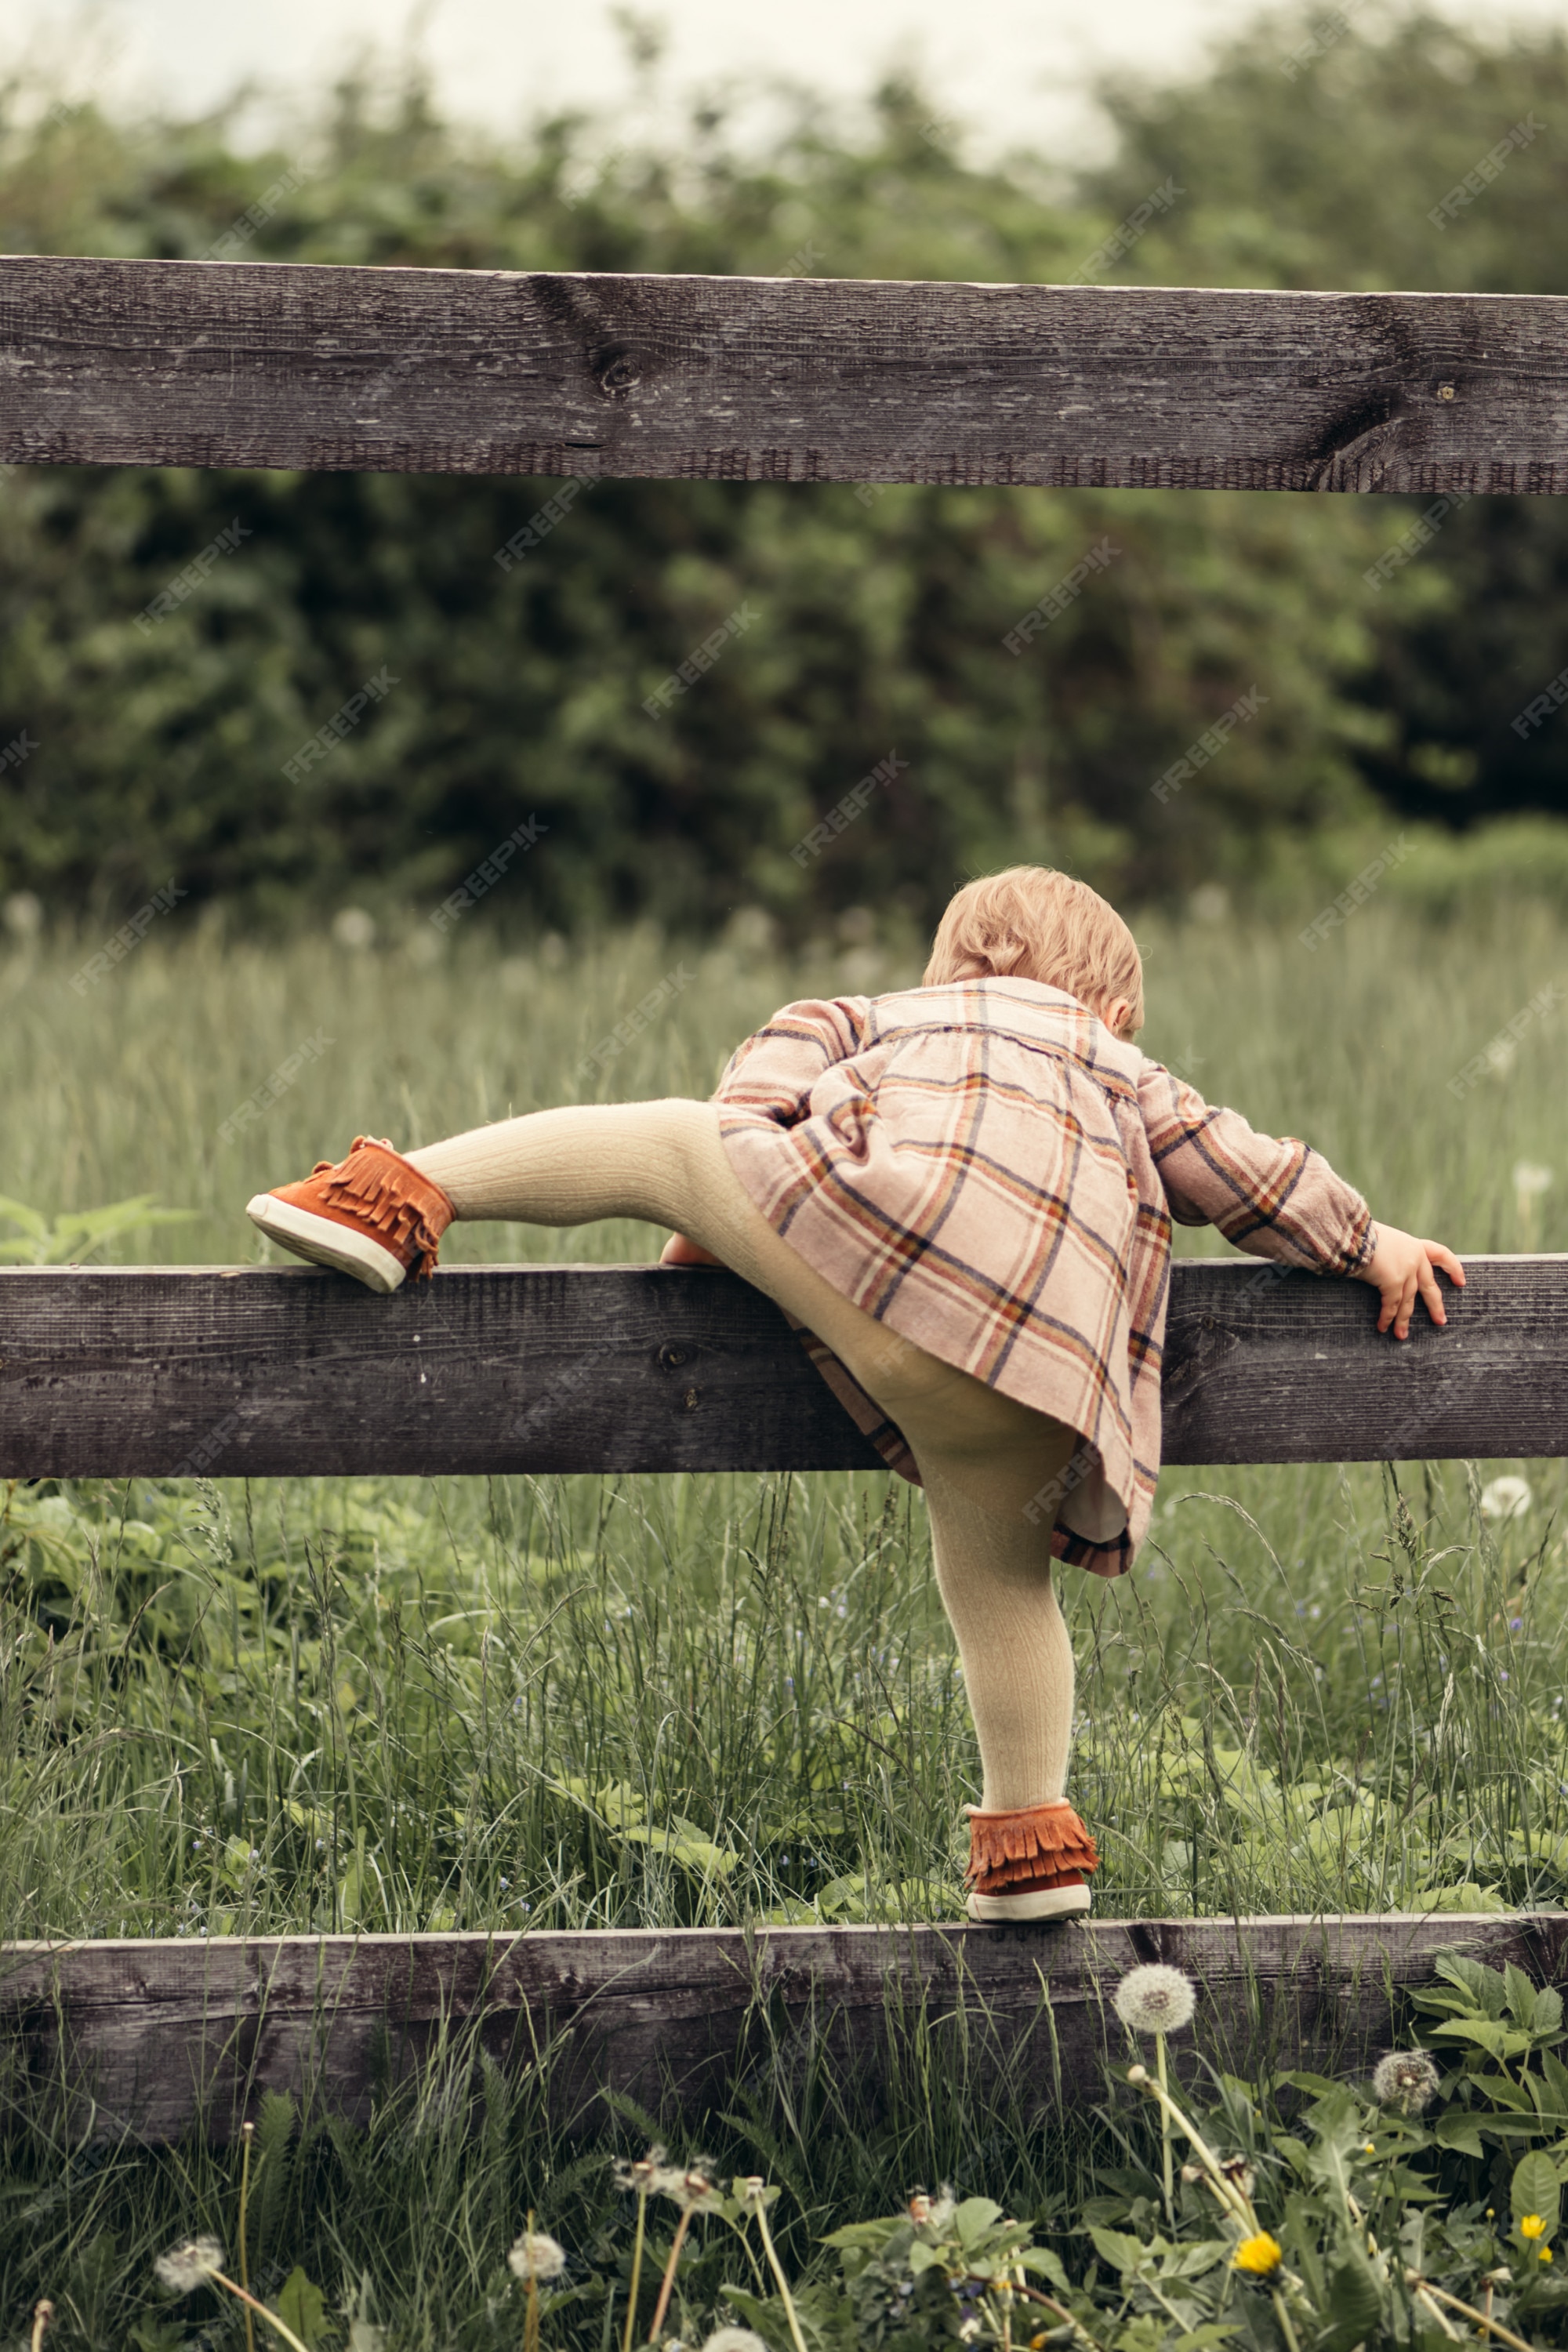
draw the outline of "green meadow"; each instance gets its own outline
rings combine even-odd
[[[976,1756],[915,1493],[885,1475],[13,1483],[0,1517],[0,1935],[9,1938],[955,1918]],[[1139,1572],[1115,1586],[1064,1576],[1082,1679],[1073,1793],[1102,1843],[1102,1915],[1555,1906],[1568,1888],[1563,1465],[1506,1462],[1169,1473]],[[522,953],[476,931],[443,950],[419,920],[355,950],[330,937],[268,948],[169,921],[85,997],[69,988],[93,940],[24,942],[0,966],[5,1192],[48,1229],[30,1248],[80,1251],[57,1219],[149,1193],[189,1220],[128,1232],[98,1258],[248,1263],[258,1247],[242,1202],[369,1129],[405,1144],[570,1097],[581,1058],[662,975],[682,975],[663,1013],[595,1079],[604,1097],[706,1091],[737,1038],[788,998],[916,979],[920,950],[860,920],[788,963],[748,915],[708,945],[633,931],[580,950],[547,938]],[[1151,1012],[1144,1044],[1263,1126],[1311,1137],[1390,1218],[1471,1251],[1568,1246],[1568,1121],[1551,1010],[1499,1049],[1463,1103],[1447,1082],[1568,964],[1563,918],[1517,893],[1433,913],[1386,892],[1309,955],[1292,922],[1166,921],[1143,927]],[[527,2316],[503,2257],[531,2206],[572,2251],[543,2340],[612,2350],[627,2307],[628,2216],[602,2155],[560,2140],[526,2083],[472,2067],[462,2050],[359,2133],[275,2111],[247,2243],[275,2299],[297,2265],[329,2301],[286,2300],[311,2350],[517,2344]],[[13,2100],[0,2216],[0,2342],[22,2342],[35,2296],[57,2301],[52,2346],[240,2346],[238,2308],[210,2291],[161,2300],[151,2259],[195,2227],[235,2242],[238,2151],[73,2146]],[[873,2117],[827,2069],[812,2081],[745,2082],[706,2137],[715,2159],[784,2189],[776,2221],[795,2271],[822,2267],[819,2237],[942,2179],[1040,2214],[1104,2185],[1105,2144],[919,2070]],[[447,1259],[642,1260],[662,1237],[634,1226],[456,1229]],[[709,2235],[681,2274],[683,2325],[706,2326],[734,2263]],[[225,1141],[224,1122],[305,1039],[326,1041],[256,1125]],[[1503,1477],[1527,1482],[1526,1507],[1497,1517]],[[668,2254],[673,2209],[650,2231],[650,2265]],[[616,2137],[636,2153],[650,2126],[626,2112]]]

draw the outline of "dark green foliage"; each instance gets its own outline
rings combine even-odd
[[[31,740],[0,798],[0,888],[33,888],[59,911],[127,912],[173,874],[195,906],[220,896],[279,921],[358,897],[436,898],[529,816],[548,826],[508,916],[558,927],[642,910],[683,926],[758,901],[799,929],[857,902],[927,920],[963,873],[1017,856],[1056,859],[1141,898],[1310,862],[1325,839],[1373,821],[1366,776],[1404,812],[1451,817],[1565,801],[1560,730],[1519,741],[1507,720],[1556,670],[1562,525],[1550,500],[1478,503],[1377,593],[1362,577],[1412,520],[1406,501],[634,482],[595,486],[510,571],[493,555],[559,486],[535,480],[34,470],[0,480],[0,745]],[[913,89],[889,84],[857,134],[805,103],[764,152],[735,142],[720,109],[700,110],[679,153],[607,145],[601,125],[542,121],[507,149],[440,123],[421,89],[343,89],[271,157],[240,154],[223,119],[142,130],[82,109],[40,123],[33,92],[15,90],[0,137],[0,242],[7,248],[201,257],[271,182],[298,177],[241,252],[269,260],[1064,279],[1148,187],[1173,173],[1185,193],[1125,263],[1133,275],[1211,282],[1556,287],[1565,275],[1555,91],[1568,69],[1556,35],[1495,47],[1415,16],[1340,44],[1291,79],[1279,68],[1305,26],[1283,17],[1237,39],[1193,87],[1114,96],[1119,158],[1082,194],[1038,164],[965,166]],[[1149,785],[1224,709],[1256,684],[1268,701],[1197,788],[1161,807]],[[1533,106],[1549,126],[1445,234],[1424,215],[1471,162]],[[1103,536],[1120,551],[1074,605],[1017,659],[1000,642],[1016,620]],[[661,720],[641,709],[653,686],[744,601],[758,619]],[[396,683],[331,758],[291,783],[283,764],[366,678],[385,667]],[[818,860],[789,852],[889,749],[910,765]],[[139,629],[147,603],[235,522],[244,533],[171,617]]]
[[[1562,295],[1568,290],[1568,39],[1556,28],[1495,44],[1479,26],[1415,11],[1334,38],[1335,13],[1266,16],[1226,47],[1205,79],[1183,87],[1103,89],[1120,139],[1112,164],[1090,179],[1089,192],[1118,215],[1173,175],[1186,194],[1158,218],[1135,252],[1141,274],[1163,283]],[[1521,741],[1510,722],[1562,667],[1568,524],[1557,499],[1486,499],[1439,520],[1441,538],[1418,558],[1436,593],[1425,614],[1382,611],[1388,592],[1359,600],[1373,625],[1377,656],[1356,690],[1392,729],[1363,758],[1364,772],[1401,812],[1462,824],[1513,809],[1568,810],[1568,728],[1550,722]],[[1493,181],[1439,224],[1430,215],[1518,123],[1527,131]],[[1413,520],[1402,502],[1389,509],[1389,542]],[[1301,54],[1316,27],[1318,55]]]

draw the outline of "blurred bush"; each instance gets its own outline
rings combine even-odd
[[[924,923],[963,872],[1017,856],[1052,858],[1145,902],[1208,888],[1315,887],[1405,817],[1463,827],[1494,812],[1568,807],[1568,719],[1521,742],[1507,722],[1560,667],[1568,520],[1550,499],[1477,499],[1376,590],[1362,575],[1406,530],[1421,501],[645,481],[595,484],[510,571],[492,559],[559,486],[543,480],[31,468],[0,478],[0,746],[19,745],[0,796],[0,893],[36,894],[51,914],[118,916],[163,883],[279,923],[356,900],[437,898],[531,816],[547,830],[497,904],[504,919],[564,928],[644,913],[678,927],[760,905],[794,930],[859,905]],[[1068,278],[1149,189],[1173,175],[1184,194],[1127,257],[1121,274],[1173,282],[1558,288],[1568,278],[1568,218],[1562,205],[1568,44],[1559,33],[1483,37],[1407,14],[1326,42],[1289,15],[1259,21],[1183,86],[1108,92],[1116,157],[1078,184],[1035,156],[977,168],[916,89],[890,82],[858,126],[797,97],[764,144],[706,101],[662,147],[580,115],[540,121],[508,145],[442,121],[420,83],[346,82],[273,153],[247,152],[229,114],[191,123],[120,121],[17,78],[0,111],[0,244],[6,249],[204,257],[273,183],[293,184],[239,251],[275,261],[1043,280]],[[1162,806],[1149,788],[1215,718],[1256,686],[1262,706],[1198,782]],[[1465,170],[1533,109],[1546,127],[1446,231],[1426,215]],[[742,602],[758,616],[694,691],[655,722],[643,698]],[[1016,657],[1001,642],[1018,618],[1102,538],[1117,551],[1083,595]],[[372,675],[396,681],[331,758],[290,781],[284,763]],[[790,853],[889,750],[910,764],[821,855]],[[226,531],[231,542],[168,618],[138,626],[150,602]]]

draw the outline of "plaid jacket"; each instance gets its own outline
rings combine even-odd
[[[736,1051],[716,1089],[725,1148],[740,1179],[770,1223],[837,1289],[910,1340],[1081,1433],[1085,1444],[1042,1497],[1057,1556],[1106,1576],[1125,1570],[1147,1530],[1160,1456],[1160,1382],[1173,1221],[1212,1224],[1246,1251],[1328,1274],[1351,1275],[1370,1256],[1374,1235],[1365,1202],[1303,1142],[1268,1139],[1111,1034],[1074,997],[1038,983],[1009,978],[788,1005]],[[801,1332],[817,1367],[892,1467],[918,1484],[919,1469],[901,1435],[825,1344]]]

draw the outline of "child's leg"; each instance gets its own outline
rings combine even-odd
[[[1052,1584],[1048,1527],[1031,1527],[1021,1514],[1004,1517],[950,1486],[929,1453],[917,1456],[925,1481],[937,1582],[963,1657],[967,1695],[976,1727],[984,1776],[981,1810],[988,1813],[1020,1811],[1059,1801],[1065,1793],[1074,1707],[1075,1673],[1071,1641]]]
[[[459,1218],[490,1217],[563,1225],[619,1214],[681,1229],[817,1332],[906,1434],[925,1482],[940,1590],[960,1644],[984,1770],[983,1810],[1006,1812],[1061,1798],[1066,1776],[1074,1695],[1072,1649],[1050,1579],[1049,1524],[1031,1525],[1025,1506],[1068,1459],[1075,1434],[891,1332],[835,1290],[764,1220],[729,1164],[713,1104],[674,1098],[631,1105],[569,1107],[504,1121],[406,1155],[449,1194]]]

